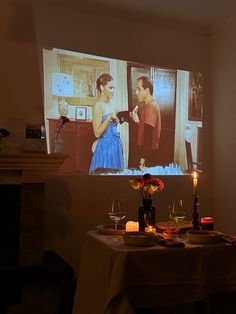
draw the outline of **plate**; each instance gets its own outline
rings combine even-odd
[[[140,232],[136,231],[138,232],[126,232],[123,236],[124,242],[129,245],[140,246],[151,246],[155,245],[157,239],[155,234],[150,232]]]
[[[203,244],[207,244],[218,243],[222,242],[222,233],[217,231],[198,230],[190,230],[186,232],[186,236],[189,241],[193,243]]]
[[[99,233],[107,235],[114,235],[115,233],[114,225],[109,224],[107,225],[99,225],[95,228],[97,229]],[[118,224],[120,225],[118,225],[117,234],[120,235],[124,234],[125,230],[125,225]]]
[[[163,222],[157,223],[156,228],[163,231],[169,229],[176,229],[176,223],[173,221],[165,221]],[[191,221],[183,220],[178,223],[178,229],[181,229],[181,231],[185,231],[192,228],[193,226]]]

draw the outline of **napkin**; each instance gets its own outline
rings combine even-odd
[[[162,245],[160,246],[173,247],[185,247],[185,244],[182,242],[175,239],[166,239],[159,237],[157,240],[157,244]]]
[[[224,234],[222,236],[222,240],[227,243],[234,245],[236,245],[236,236]]]

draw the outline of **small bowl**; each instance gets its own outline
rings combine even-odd
[[[155,233],[147,232],[140,232],[136,231],[138,232],[126,232],[123,236],[124,242],[129,245],[140,246],[150,246],[155,245],[156,241],[156,237]]]
[[[194,243],[203,244],[207,244],[220,243],[222,240],[222,233],[217,231],[198,230],[190,230],[186,232],[186,236],[189,241]]]

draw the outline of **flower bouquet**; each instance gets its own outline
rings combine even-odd
[[[129,181],[131,185],[135,190],[139,190],[142,197],[142,206],[139,207],[138,215],[139,227],[139,231],[145,231],[145,229],[151,226],[155,226],[155,215],[156,213],[155,208],[152,204],[152,196],[155,192],[164,190],[164,183],[158,178],[154,178],[151,174],[147,173],[148,174],[144,174],[141,178],[137,177],[133,179],[129,179]]]
[[[138,177],[133,179],[129,179],[129,181],[131,185],[135,190],[139,190],[141,195],[143,199],[151,199],[153,194],[157,191],[161,191],[164,189],[164,185],[163,181],[158,178],[154,178],[151,174],[147,173],[148,174],[144,174],[142,178]]]

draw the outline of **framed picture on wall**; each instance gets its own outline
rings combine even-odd
[[[201,73],[196,73],[190,72],[189,77],[189,100],[188,115],[188,119],[192,121],[200,121],[202,120],[203,100],[203,78]]]
[[[87,119],[87,108],[82,106],[78,107],[76,107],[75,115],[75,119],[77,120],[81,120],[86,121]]]
[[[74,90],[74,97],[68,97],[67,101],[71,105],[85,105],[94,106],[97,98],[96,79],[103,73],[109,73],[109,60],[104,60],[96,59],[95,56],[90,58],[60,54],[58,54],[59,69],[63,73],[69,74],[73,76]]]

